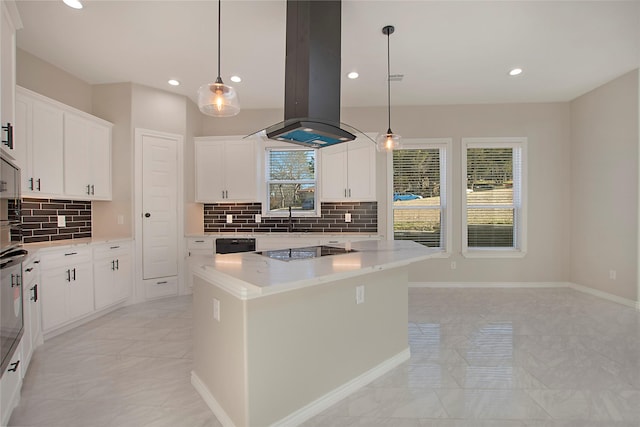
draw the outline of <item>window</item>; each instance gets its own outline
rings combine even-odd
[[[463,140],[462,167],[465,186],[463,220],[463,253],[467,256],[523,256],[526,250],[526,223],[525,196],[526,138],[469,138]]]
[[[298,216],[311,215],[317,216],[319,212],[316,194],[317,183],[316,150],[300,149],[279,149],[271,148],[266,151],[267,155],[266,164],[266,180],[267,208],[265,214],[269,216],[289,215],[289,207],[291,207],[292,215]]]
[[[451,144],[450,140],[430,140],[405,141],[402,149],[393,151],[393,188],[392,200],[393,235],[395,240],[411,240],[429,247],[440,248],[444,251],[450,250],[450,210],[448,206],[448,186],[450,170],[447,159]]]

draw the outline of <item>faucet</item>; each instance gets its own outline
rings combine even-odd
[[[288,232],[293,232],[294,230],[294,228],[292,220],[292,209],[290,205],[288,208],[289,212],[288,223]]]

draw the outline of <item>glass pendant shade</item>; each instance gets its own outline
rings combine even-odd
[[[401,148],[401,143],[400,141],[402,137],[399,135],[395,134],[389,129],[386,133],[382,133],[377,136],[376,141],[376,147],[379,152],[390,152],[397,149]]]
[[[240,111],[240,107],[237,93],[233,87],[224,84],[219,76],[216,82],[203,85],[198,89],[198,105],[201,112],[207,115],[217,117],[231,117],[237,115]]]

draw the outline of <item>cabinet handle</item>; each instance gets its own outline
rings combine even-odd
[[[11,287],[19,287],[21,284],[21,278],[20,274],[11,274]]]
[[[71,280],[71,272],[69,268],[68,270],[66,270],[67,275],[67,279],[66,279],[69,283]]]
[[[225,193],[223,189],[222,191],[222,197],[224,200],[225,197]]]
[[[87,188],[86,190],[86,194],[89,195],[90,195],[90,185],[87,185],[86,188]]]
[[[11,368],[7,369],[8,372],[16,372],[18,367],[20,363],[20,360],[19,360],[15,362],[10,364]]]
[[[111,246],[110,249],[116,249],[120,248],[119,244],[118,246]]]
[[[115,267],[116,265],[116,270],[119,270],[119,259],[116,259],[115,264],[116,262]]]
[[[7,182],[5,181],[0,181],[0,192],[4,192],[8,191],[7,186]]]
[[[157,282],[158,285],[162,284],[166,284],[168,282],[166,281],[161,281]]]
[[[203,243],[206,241],[202,240],[196,240],[193,242],[198,243]]]
[[[30,178],[29,179],[29,189],[30,191],[34,191],[34,178],[32,177]]]
[[[65,256],[68,256],[77,255],[77,252],[73,252],[69,253],[65,253]]]
[[[36,260],[35,259],[34,264],[39,264],[40,262],[40,260]]]
[[[41,191],[41,180],[39,177],[37,180],[37,188],[38,186],[37,190],[40,191]]]
[[[14,148],[13,139],[13,127],[11,123],[7,123],[7,125],[6,126],[2,126],[2,130],[7,132],[7,137],[6,141],[5,139],[2,140],[2,144],[6,145],[9,149],[13,149]]]
[[[38,301],[38,297],[37,284],[35,284],[31,289],[32,292],[31,301],[36,302]]]
[[[95,195],[95,187],[92,183],[91,188],[91,195]]]
[[[348,192],[348,196],[351,197],[351,190],[349,187]]]
[[[344,192],[344,197],[347,197],[347,190],[345,187]]]
[[[31,267],[28,268],[27,269],[26,267],[25,272],[29,272],[33,271],[33,268]]]
[[[73,268],[73,280],[76,281],[76,270],[77,269]]]
[[[115,271],[115,260],[112,260],[112,271]]]

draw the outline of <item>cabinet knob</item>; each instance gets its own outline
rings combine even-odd
[[[143,215],[147,218],[148,218],[152,215],[148,212]]]

